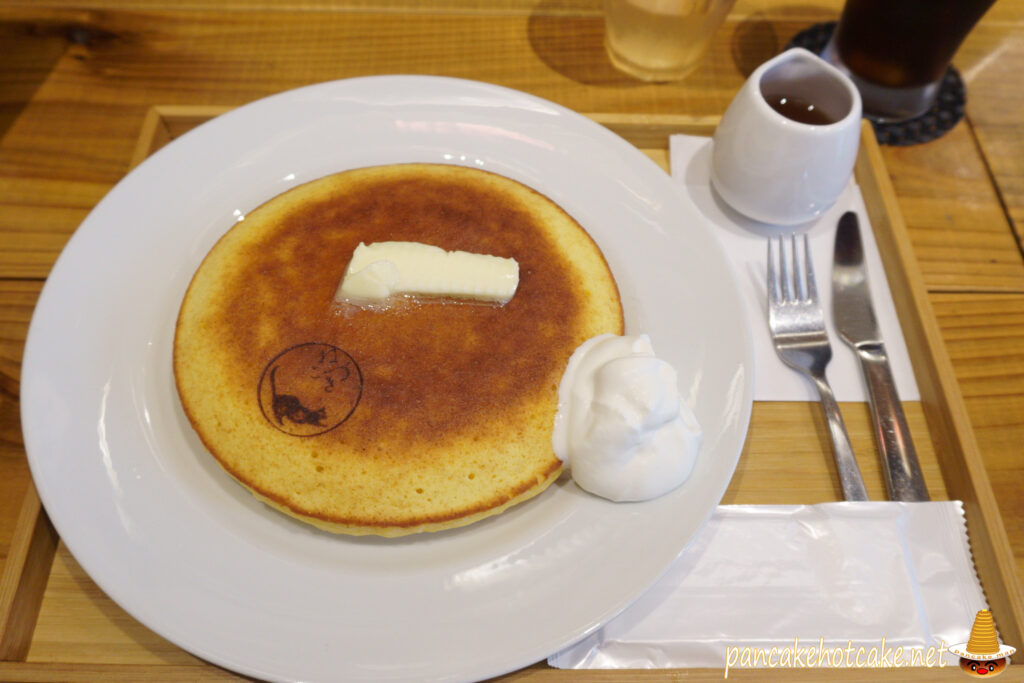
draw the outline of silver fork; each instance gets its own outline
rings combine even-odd
[[[845,499],[851,501],[868,501],[866,489],[847,434],[844,422],[824,371],[832,356],[826,331],[823,313],[819,302],[807,236],[803,236],[803,259],[798,258],[797,237],[793,235],[788,251],[783,238],[778,238],[778,271],[776,267],[772,238],[768,242],[767,276],[769,327],[777,353],[786,364],[807,376],[817,387],[823,412],[828,423],[838,472]]]

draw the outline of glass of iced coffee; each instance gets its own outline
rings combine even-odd
[[[605,0],[605,43],[611,61],[619,70],[645,81],[660,82],[682,79],[692,71],[706,52],[713,35],[723,22],[736,0]]]
[[[857,86],[862,98],[865,116],[884,122],[906,120],[924,114],[935,101],[944,75],[957,49],[994,0],[847,0],[832,38],[822,56],[847,73]]]

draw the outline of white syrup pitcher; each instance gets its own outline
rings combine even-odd
[[[804,48],[793,48],[760,65],[751,75],[732,101],[715,132],[713,140],[711,177],[712,185],[723,200],[740,213],[761,222],[785,225],[804,223],[817,217],[838,199],[851,175],[859,143],[861,111],[860,95],[848,76]]]

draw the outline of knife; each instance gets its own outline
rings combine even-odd
[[[885,478],[891,499],[895,501],[926,501],[930,499],[898,395],[886,352],[871,302],[858,219],[856,213],[849,211],[840,218],[836,234],[833,271],[833,312],[835,325],[842,339],[853,348],[860,360],[868,388],[872,418],[876,436],[883,458]]]

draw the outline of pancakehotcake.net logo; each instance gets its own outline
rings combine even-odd
[[[975,677],[986,678],[1000,674],[1005,670],[1009,656],[1015,652],[1015,648],[999,642],[993,619],[990,610],[980,610],[977,614],[967,642],[952,646],[949,651],[960,658],[959,665],[964,672]]]
[[[730,646],[726,648],[726,664],[724,677],[728,678],[730,669],[765,668],[868,668],[943,667],[947,665],[943,655],[949,650],[944,643],[929,648],[912,648],[888,645],[884,636],[877,645],[855,645],[851,639],[845,646],[826,645],[823,636],[813,645],[801,644],[799,638],[794,638],[793,644],[781,647],[775,646],[768,648]]]
[[[999,642],[993,619],[990,610],[979,610],[972,626],[969,641],[948,647],[942,642],[929,648],[893,646],[883,637],[877,645],[855,645],[851,639],[845,646],[827,644],[822,636],[815,645],[801,644],[799,638],[794,638],[793,645],[766,647],[730,646],[726,648],[726,663],[724,677],[728,678],[731,669],[763,668],[775,669],[812,668],[891,668],[914,667],[939,668],[947,666],[946,652],[959,657],[959,668],[972,677],[987,678],[998,675],[1004,671],[1015,648]]]

